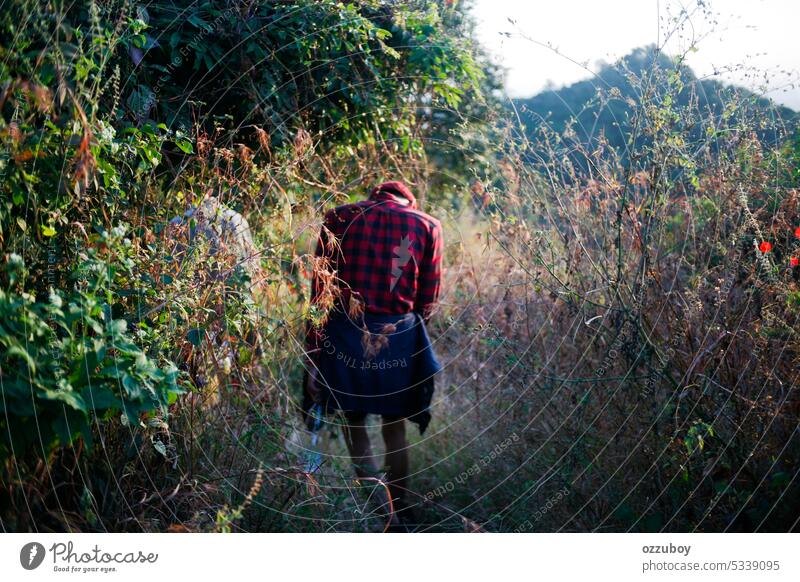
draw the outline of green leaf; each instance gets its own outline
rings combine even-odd
[[[51,423],[51,427],[54,433],[62,445],[67,445],[71,443],[74,437],[78,434],[85,423],[71,422],[76,419],[66,417],[73,415],[58,414]]]
[[[190,154],[194,154],[193,147],[191,142],[187,140],[182,140],[180,139],[175,141],[176,145],[185,153]]]
[[[140,383],[132,375],[127,374],[122,378],[122,383],[129,397],[134,398],[138,398],[141,392],[140,387]]]
[[[191,328],[187,334],[187,340],[191,343],[196,347],[200,346],[204,338],[205,333],[202,328]]]
[[[167,450],[165,445],[162,441],[154,439],[152,442],[155,449],[158,453],[165,457],[166,457]]]
[[[82,398],[87,403],[89,410],[100,411],[120,407],[120,401],[108,387],[87,386],[82,392]]]
[[[61,402],[76,410],[79,410],[83,412],[87,411],[86,405],[80,395],[75,392],[71,389],[62,389],[58,390],[45,390],[42,395],[42,399]]]
[[[118,335],[124,334],[127,328],[127,321],[123,319],[117,319],[112,322],[111,326],[111,330],[113,334]]]
[[[187,20],[190,23],[196,27],[206,30],[210,28],[209,24],[196,14],[191,14]]]
[[[28,352],[22,347],[18,345],[12,345],[7,351],[7,357],[9,358],[12,356],[17,356],[23,359],[32,373],[36,373],[36,364],[34,360]]]

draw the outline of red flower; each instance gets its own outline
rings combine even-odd
[[[800,226],[794,230],[794,234],[796,238],[800,238]]]
[[[793,267],[797,267],[799,264],[800,266],[800,259],[799,259],[796,257],[791,257],[790,260],[790,265]]]
[[[759,250],[763,253],[767,253],[771,251],[772,249],[772,245],[770,242],[764,241],[759,245]]]

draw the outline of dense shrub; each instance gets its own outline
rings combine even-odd
[[[20,256],[11,254],[6,264],[11,289],[0,291],[0,342],[3,365],[3,389],[0,454],[24,459],[32,454],[47,458],[55,447],[70,445],[78,435],[91,445],[93,423],[101,423],[112,416],[121,414],[123,424],[139,425],[149,413],[165,421],[168,408],[182,391],[178,385],[178,370],[170,363],[163,365],[149,357],[138,345],[127,321],[115,312],[114,305],[102,300],[116,296],[109,287],[117,266],[93,256],[77,266],[75,291],[68,293],[52,288],[47,299],[39,298],[24,289],[25,268]],[[117,243],[103,232],[102,243]]]

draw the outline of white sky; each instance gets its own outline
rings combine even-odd
[[[698,0],[531,0],[473,0],[479,38],[507,70],[506,87],[510,96],[530,96],[542,90],[550,82],[559,87],[590,77],[600,59],[611,63],[637,47],[664,41],[666,31],[672,28],[670,18],[679,15],[681,4],[690,12],[697,8]],[[698,51],[689,54],[687,61],[698,76],[712,75],[715,69],[735,68],[718,74],[717,79],[751,88],[800,111],[800,0],[704,0],[710,15],[698,9],[691,18],[691,24],[671,36],[666,45],[666,53],[671,54],[686,51],[694,34]],[[503,36],[502,32],[512,33],[510,38]],[[561,54],[548,47],[548,43]]]

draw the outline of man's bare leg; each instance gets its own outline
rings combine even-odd
[[[409,460],[405,429],[405,421],[403,417],[383,416],[382,433],[386,450],[385,462],[389,484],[389,489],[394,501],[400,501],[399,505],[405,505],[408,496]]]
[[[349,412],[345,414],[346,420],[344,424],[344,435],[347,447],[357,475],[359,478],[373,477],[377,475],[378,471],[366,427],[366,414],[352,413]]]

